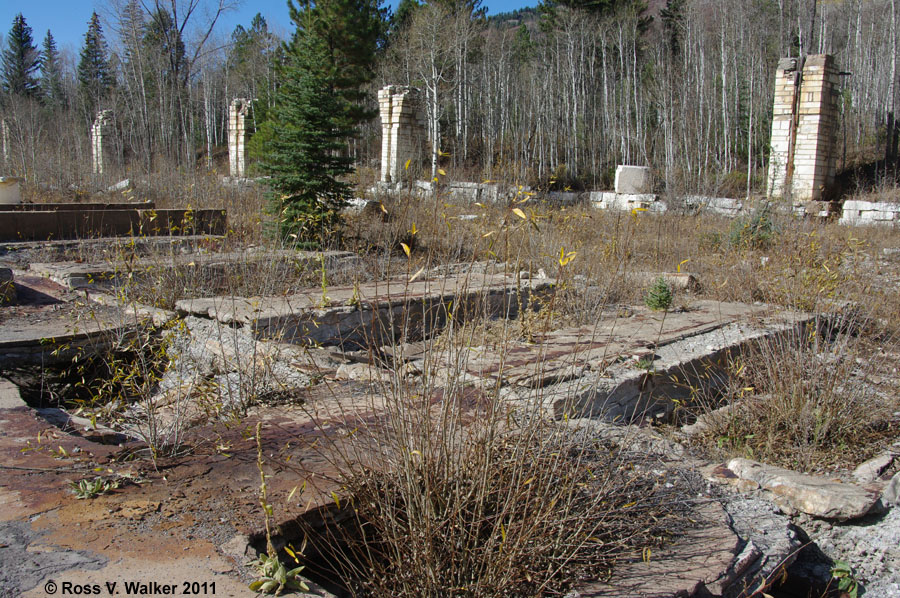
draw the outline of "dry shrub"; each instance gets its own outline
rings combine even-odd
[[[477,388],[466,381],[468,347],[483,342],[473,337],[446,340],[447,335],[472,334],[480,327],[451,328],[440,344],[426,354],[423,377],[417,381],[397,374],[379,389],[383,414],[350,432],[351,445],[333,446],[326,454],[339,453],[337,467],[343,492],[344,524],[306,533],[320,535],[312,543],[353,595],[402,597],[477,596],[535,596],[562,593],[580,580],[610,578],[618,561],[648,555],[687,525],[689,484],[663,484],[659,476],[649,473],[649,457],[626,457],[618,448],[585,431],[577,432],[567,424],[543,419],[537,409],[504,401],[498,388]],[[398,358],[391,371],[402,372],[402,359]]]
[[[838,466],[850,467],[874,455],[895,437],[900,423],[891,415],[899,406],[895,382],[889,379],[898,362],[897,341],[891,335],[879,332],[871,322],[852,310],[844,315],[818,318],[813,326],[800,328],[762,341],[743,353],[730,367],[728,389],[723,398],[700,401],[707,410],[727,404],[727,409],[706,416],[709,427],[693,440],[718,457],[744,456],[787,467],[809,471]]]

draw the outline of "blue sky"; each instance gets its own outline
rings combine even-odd
[[[0,32],[5,37],[11,27],[14,16],[21,11],[31,29],[35,43],[39,48],[49,28],[61,49],[68,49],[76,55],[81,45],[91,13],[95,10],[99,13],[108,39],[111,35],[108,19],[111,0],[0,0]],[[226,39],[236,25],[241,24],[246,27],[257,12],[262,13],[272,30],[285,36],[290,30],[286,0],[242,0],[237,9],[229,12],[218,23],[216,29],[222,39]],[[489,14],[508,11],[525,6],[537,5],[537,0],[482,0]],[[201,0],[205,5],[212,6],[216,0]],[[394,8],[399,0],[388,0],[387,4]]]

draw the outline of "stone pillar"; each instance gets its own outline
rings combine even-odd
[[[113,112],[110,110],[102,110],[97,113],[96,118],[92,126],[91,131],[92,165],[92,173],[96,175],[102,175],[104,172],[105,160],[105,151],[106,137],[113,122]]]
[[[229,171],[231,177],[242,178],[246,175],[245,160],[245,151],[246,129],[245,120],[251,108],[253,100],[242,98],[236,98],[229,104],[228,121],[228,137]]]
[[[382,131],[381,182],[398,183],[410,178],[405,173],[406,160],[416,160],[425,128],[424,117],[421,107],[421,94],[418,89],[406,86],[388,86],[378,91]]]
[[[837,159],[837,134],[840,96],[839,77],[833,56],[827,55],[811,55],[805,60],[786,58],[780,60],[777,67],[768,178],[768,197],[773,198],[789,198],[794,202],[817,201],[822,199],[825,191],[834,181]]]
[[[5,119],[0,119],[0,157],[2,157],[2,166],[7,169],[9,165],[10,142],[9,137],[9,125]]]

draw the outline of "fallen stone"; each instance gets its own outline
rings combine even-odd
[[[738,457],[728,462],[727,468],[739,478],[758,483],[762,489],[785,501],[796,510],[818,518],[842,521],[847,521],[860,518],[872,512],[880,502],[878,494],[855,485],[836,482],[822,478],[756,462]]]
[[[124,179],[108,187],[107,190],[109,192],[123,192],[132,188],[133,188],[131,179]]]
[[[869,483],[874,481],[893,463],[893,455],[886,453],[869,460],[863,463],[856,468],[853,473],[853,477],[860,483]]]
[[[899,472],[893,476],[891,480],[884,489],[882,501],[885,503],[896,507],[900,506],[900,472]]]

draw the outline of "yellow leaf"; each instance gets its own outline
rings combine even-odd
[[[405,163],[404,169],[407,170],[409,169],[411,163],[411,159],[408,159]]]
[[[290,492],[287,498],[287,501],[290,501],[298,489],[298,486],[295,486]]]
[[[690,261],[690,259],[689,258],[680,262],[677,268],[677,272],[681,273],[681,268],[682,266]]]
[[[442,176],[446,176],[446,171],[443,169],[438,169],[437,172]]]
[[[424,266],[418,270],[409,280],[410,283],[417,279],[424,271]]]
[[[388,212],[386,208],[382,202],[379,202],[379,207],[386,215]]]
[[[528,218],[527,217],[524,212],[520,209],[519,208],[515,208],[511,211],[519,217],[524,220]]]
[[[332,490],[331,495],[337,507],[340,509],[340,500],[337,494],[333,491]]]
[[[494,235],[496,231],[491,231],[487,233],[481,236],[484,238]]]
[[[409,259],[411,252],[410,247],[406,244],[401,242],[401,246],[403,250]]]
[[[410,234],[414,236],[418,231],[417,227],[416,227],[415,223],[413,223],[409,232],[410,232]]]
[[[535,478],[533,477],[530,478],[524,482],[523,481],[523,486],[526,486],[533,482]]]

